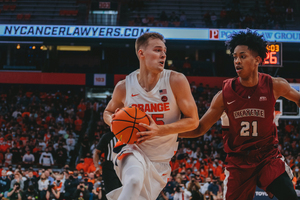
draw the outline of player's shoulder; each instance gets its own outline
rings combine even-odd
[[[126,90],[126,80],[125,79],[120,81],[116,84],[115,89],[115,91],[121,91],[121,92]]]
[[[287,80],[283,78],[279,77],[272,77],[273,89],[273,90],[278,91],[285,90],[289,88],[290,86]]]
[[[179,72],[178,72],[171,70],[169,71],[171,71],[170,74],[170,83],[175,83],[173,84],[179,83],[183,83],[181,82],[187,81],[187,79],[185,75]]]

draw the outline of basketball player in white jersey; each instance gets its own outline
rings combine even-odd
[[[139,139],[137,144],[123,146],[120,152],[116,155],[114,163],[116,172],[124,186],[111,192],[107,195],[108,199],[115,200],[155,200],[166,184],[171,171],[169,164],[170,160],[176,151],[178,146],[177,139],[178,133],[184,132],[195,129],[198,124],[198,117],[197,108],[191,92],[189,84],[186,78],[183,74],[173,71],[164,69],[166,58],[166,48],[163,36],[157,33],[145,33],[136,40],[135,46],[140,65],[139,69],[133,72],[117,84],[114,90],[111,101],[108,104],[104,113],[104,120],[110,127],[115,111],[126,106],[136,106],[144,110],[151,119],[150,126],[144,125],[148,130],[139,134],[144,136]],[[180,117],[182,112],[183,118]]]

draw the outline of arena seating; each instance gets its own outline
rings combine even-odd
[[[41,24],[45,23],[50,24],[77,24],[77,20],[78,10],[79,6],[77,5],[76,0],[50,1],[28,0],[23,1],[0,1],[0,8],[2,7],[3,12],[1,13],[0,20],[3,23],[26,23]],[[24,17],[20,17],[22,14]],[[17,21],[14,19],[18,19]]]

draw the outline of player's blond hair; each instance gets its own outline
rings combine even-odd
[[[142,47],[146,48],[148,44],[149,39],[159,39],[165,43],[164,37],[160,33],[152,32],[147,32],[145,33],[138,38],[136,39],[135,46],[136,53],[138,56],[138,52],[141,47]]]

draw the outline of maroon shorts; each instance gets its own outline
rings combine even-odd
[[[285,164],[284,157],[280,153],[277,148],[270,148],[266,151],[262,151],[256,150],[244,155],[228,155],[226,159],[228,163],[226,167],[225,173],[226,177],[224,181],[224,195],[226,200],[253,200],[255,192],[256,186],[257,186],[266,191],[266,188],[278,177],[286,171],[290,175],[291,171],[289,167]]]

